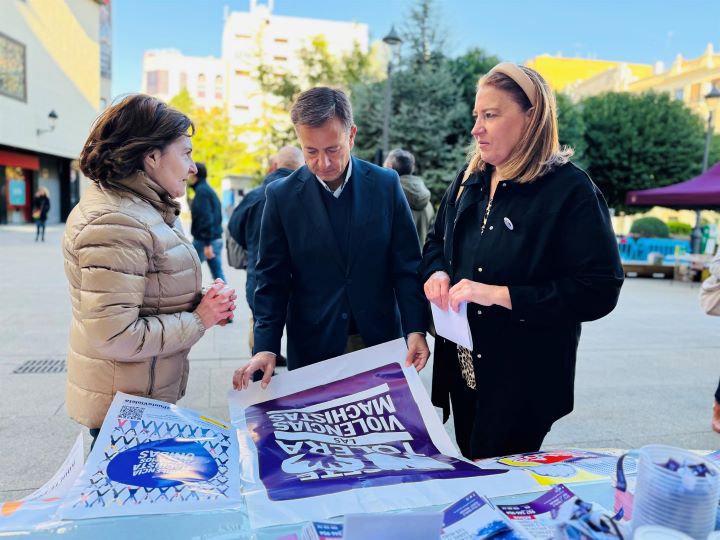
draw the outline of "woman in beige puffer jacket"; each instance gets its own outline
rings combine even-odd
[[[70,416],[91,429],[91,436],[96,437],[114,395],[118,391],[174,403],[184,395],[189,371],[188,352],[210,326],[226,323],[232,317],[235,295],[231,289],[221,293],[223,283],[217,283],[202,297],[200,261],[191,243],[174,226],[180,206],[174,199],[184,194],[187,176],[197,171],[191,157],[190,130],[195,130],[189,118],[152,97],[134,94],[108,109],[97,120],[81,154],[80,166],[85,175],[94,180],[84,193],[67,220],[63,245],[66,275],[69,281],[73,316],[70,330],[68,360],[67,406]]]

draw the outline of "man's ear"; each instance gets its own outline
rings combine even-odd
[[[350,130],[349,141],[349,145],[350,149],[352,149],[354,145],[354,141],[357,130],[357,127],[353,124]]]

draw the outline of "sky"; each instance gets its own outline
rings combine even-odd
[[[678,53],[689,59],[700,56],[710,41],[720,53],[720,0],[436,0],[441,27],[446,30],[448,52],[452,57],[476,46],[507,61],[521,62],[540,54],[547,54],[651,64],[661,60],[668,69]],[[189,56],[220,56],[224,6],[233,11],[248,11],[250,0],[112,0],[113,47],[112,96],[139,91],[141,86],[143,52],[150,49],[174,48]],[[275,0],[273,14],[368,23],[371,40],[383,38],[393,24],[401,28],[414,0]]]

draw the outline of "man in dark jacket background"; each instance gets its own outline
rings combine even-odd
[[[222,236],[222,213],[220,200],[214,191],[207,183],[207,170],[205,164],[198,161],[197,165],[198,174],[189,176],[188,182],[193,189],[195,194],[190,207],[191,211],[191,232],[193,239],[193,243],[201,262],[207,260],[213,279],[221,279],[226,282],[222,268],[221,257],[223,245]]]
[[[247,252],[246,285],[246,299],[251,312],[249,338],[249,347],[252,352],[254,344],[253,334],[254,316],[254,296],[256,285],[256,268],[259,246],[261,221],[266,198],[265,191],[268,185],[277,180],[287,177],[297,169],[304,165],[304,158],[300,149],[293,146],[284,146],[271,160],[267,175],[261,185],[249,192],[238,205],[233,212],[228,225],[228,231],[232,237]],[[278,365],[284,365],[284,361],[279,358]]]
[[[260,186],[250,191],[242,200],[235,209],[230,219],[228,229],[234,240],[247,251],[246,299],[251,312],[254,312],[254,293],[256,285],[256,266],[258,254],[261,220],[266,198],[265,191],[268,185],[275,181],[288,176],[305,163],[301,150],[293,146],[284,146],[278,153],[271,162],[268,174]]]
[[[399,148],[390,151],[383,166],[394,170],[399,174],[401,186],[410,206],[420,245],[421,251],[434,217],[434,209],[431,202],[431,193],[426,186],[422,178],[413,174],[415,170],[415,156],[410,152]]]

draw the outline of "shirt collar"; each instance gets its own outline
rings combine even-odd
[[[352,157],[349,161],[345,178],[341,186],[334,191],[331,190],[325,182],[320,179],[315,175],[315,177],[322,186],[336,198],[339,198],[343,190],[350,178],[352,171]]]

